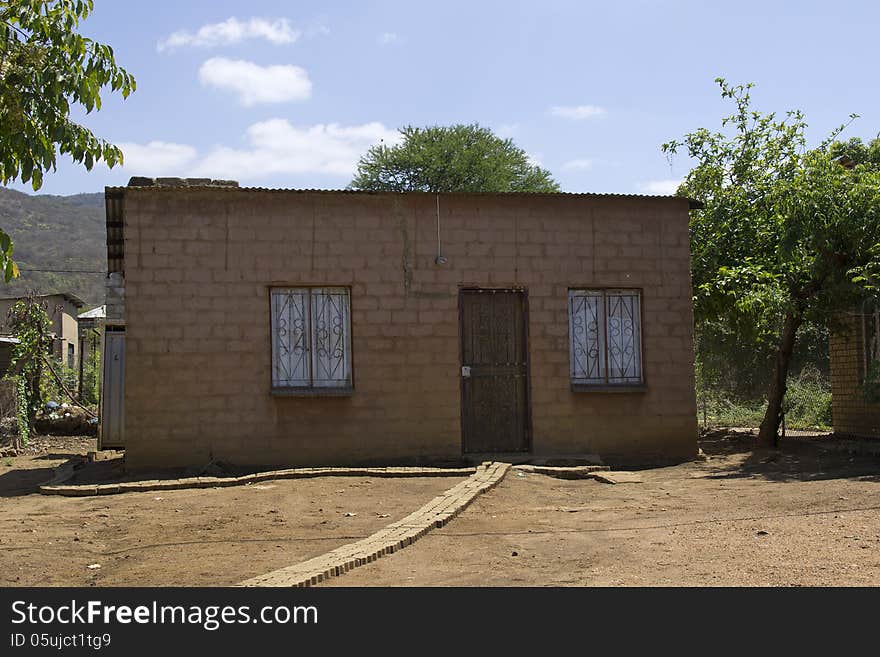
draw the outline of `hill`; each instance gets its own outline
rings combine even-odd
[[[20,277],[7,284],[0,283],[0,297],[22,294],[34,289],[39,293],[70,292],[84,299],[90,307],[104,303],[104,283],[106,267],[106,234],[103,193],[81,194],[69,196],[31,195],[0,187],[0,227],[12,237],[14,245],[13,257],[22,272]]]

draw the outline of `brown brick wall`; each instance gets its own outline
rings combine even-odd
[[[599,453],[605,457],[644,462],[687,458],[697,453],[692,324],[686,200],[672,199],[473,195],[441,195],[442,243],[447,265],[436,266],[436,198],[428,195],[381,195],[225,190],[126,189],[126,411],[127,463],[132,467],[202,463],[214,458],[251,465],[426,461],[456,459],[461,455],[458,291],[460,286],[521,287],[528,289],[533,451],[536,455]],[[355,394],[349,398],[303,398],[270,396],[270,287],[289,285],[350,285]],[[641,287],[646,393],[577,393],[570,391],[567,301],[568,287]]]
[[[842,325],[832,333],[830,343],[832,402],[833,426],[836,433],[843,435],[880,438],[880,403],[871,403],[866,399],[862,385],[864,374],[864,350],[863,327],[861,317],[856,314],[849,314],[843,318]]]

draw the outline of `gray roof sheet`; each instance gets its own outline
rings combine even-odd
[[[688,201],[690,209],[702,209],[703,203],[694,199],[672,195],[627,194],[614,193],[576,192],[427,192],[417,191],[413,192],[369,191],[345,189],[285,188],[250,187],[241,187],[236,184],[225,185],[220,183],[228,181],[213,181],[209,183],[196,182],[190,183],[184,180],[181,184],[167,184],[159,183],[151,185],[144,184],[125,186],[106,187],[105,191],[117,193],[124,191],[155,191],[166,192],[186,190],[225,192],[256,192],[269,193],[347,195],[409,195],[438,196],[547,197],[555,198],[562,197],[607,198],[616,199],[667,200],[680,199]]]

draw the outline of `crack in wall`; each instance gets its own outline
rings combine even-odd
[[[405,294],[409,295],[411,290],[413,275],[411,263],[413,259],[412,246],[409,236],[407,221],[401,206],[401,199],[395,196],[392,202],[392,213],[400,232],[402,243],[402,258],[403,282]]]

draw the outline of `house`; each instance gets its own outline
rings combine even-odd
[[[17,338],[9,336],[0,335],[0,377],[10,372],[12,368],[12,363],[14,352],[14,346],[20,342]]]
[[[866,301],[849,313],[840,317],[832,328],[830,342],[830,353],[833,425],[835,434],[855,437],[880,438],[880,303]],[[875,385],[864,385],[872,380]]]
[[[51,322],[52,344],[52,351],[54,356],[70,368],[76,368],[79,361],[78,330],[77,316],[80,308],[84,306],[85,302],[75,295],[67,292],[62,293],[35,295],[34,299],[43,304],[47,310]],[[0,297],[0,323],[2,327],[0,331],[3,335],[9,335],[7,320],[9,310],[24,297]]]
[[[100,346],[102,330],[106,314],[106,304],[91,309],[78,315],[78,339],[80,355],[78,377],[78,398],[82,403],[84,396],[85,363],[98,352]]]
[[[832,423],[835,435],[865,438],[880,438],[880,301],[867,299],[858,306],[836,317],[831,326],[829,343],[832,399]],[[847,155],[843,155],[837,159],[844,168],[853,169],[857,163]]]
[[[679,461],[698,454],[688,216],[695,204],[686,198],[599,194],[427,194],[241,188],[229,181],[133,178],[127,187],[107,188],[108,280],[106,338],[113,336],[116,373],[104,374],[105,395],[117,408],[101,420],[116,423],[110,433],[125,447],[127,468],[200,464],[216,459],[246,466],[423,463],[495,458],[566,458],[597,455],[609,462],[644,463]]]

